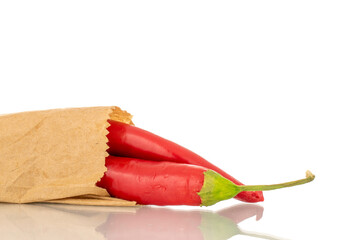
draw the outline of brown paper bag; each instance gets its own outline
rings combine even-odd
[[[131,115],[117,107],[90,107],[86,108],[56,109],[43,111],[25,112],[0,116],[0,202],[16,203],[47,202],[90,205],[131,206],[137,203],[109,197],[105,189],[96,187],[95,183],[101,178],[106,170],[105,161],[107,154],[107,136],[108,119],[119,121],[132,124]]]

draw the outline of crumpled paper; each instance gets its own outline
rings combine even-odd
[[[0,116],[0,202],[17,203],[46,202],[91,205],[134,206],[135,202],[110,197],[104,189],[95,186],[96,182],[101,178],[106,170],[105,159],[107,155],[107,136],[108,119],[119,121],[132,124],[131,115],[117,107],[88,107],[86,108],[78,108],[58,109],[10,114]]]

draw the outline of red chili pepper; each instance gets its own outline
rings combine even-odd
[[[155,161],[167,161],[181,163],[191,164],[205,167],[213,170],[230,180],[237,185],[243,185],[241,182],[219,168],[193,152],[175,143],[165,139],[152,133],[128,124],[115,121],[109,120],[110,125],[108,128],[109,134],[107,135],[109,148],[108,151],[110,155],[129,157]],[[246,202],[257,202],[265,200],[261,191],[250,191],[248,192],[241,192],[234,198]]]
[[[199,206],[202,202],[200,196],[196,193],[200,192],[204,182],[204,172],[208,170],[199,166],[172,163],[170,162],[155,162],[137,159],[110,156],[106,158],[106,164],[107,170],[103,177],[97,185],[106,189],[110,195],[122,199],[135,201],[140,204],[169,205],[190,205]]]
[[[106,159],[106,164],[107,170],[102,178],[96,185],[106,189],[111,196],[127,200],[135,201],[139,204],[168,205],[177,205],[208,206],[233,197],[242,191],[265,190],[270,190],[303,184],[313,180],[315,176],[308,172],[307,178],[300,180],[281,184],[269,185],[240,186],[233,183],[212,170],[200,166],[162,161],[163,162],[156,162],[131,158],[109,156]]]

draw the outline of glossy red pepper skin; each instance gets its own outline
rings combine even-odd
[[[216,166],[212,164],[200,156],[189,150],[175,143],[165,139],[152,133],[128,124],[115,121],[109,120],[110,125],[108,128],[109,134],[107,135],[109,148],[108,151],[110,155],[129,157],[157,161],[166,161],[196,165],[211,169],[238,185],[244,185],[242,183]],[[241,192],[234,198],[246,202],[259,202],[264,200],[263,195],[261,191],[250,191],[246,192]]]
[[[181,164],[163,161],[158,162],[129,158],[110,156],[106,157],[106,164],[107,170],[102,178],[96,185],[106,189],[111,196],[131,201],[135,201],[139,204],[166,205],[186,205],[197,206],[201,205],[201,199],[197,193],[200,192],[204,182],[204,172],[209,170],[200,166],[185,164]]]

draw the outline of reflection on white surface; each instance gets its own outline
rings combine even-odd
[[[236,235],[246,235],[259,238],[272,239],[277,239],[267,235],[256,233],[252,233],[240,230],[238,224],[248,218],[256,216],[256,220],[262,219],[263,207],[253,204],[238,204],[222,210],[214,212],[206,210],[178,210],[162,207],[137,207],[133,208],[117,207],[102,207],[80,206],[53,204],[0,204],[0,232],[2,239],[104,239],[108,240],[123,239],[190,239],[195,240],[199,239],[212,240],[228,239]]]

